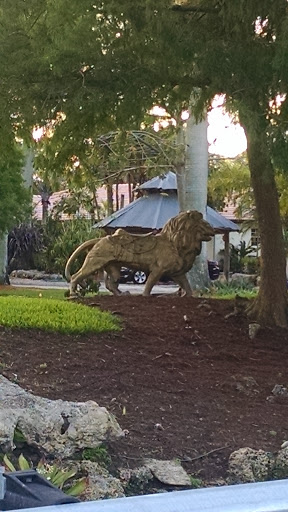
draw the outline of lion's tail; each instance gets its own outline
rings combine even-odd
[[[76,258],[83,250],[88,249],[90,250],[99,240],[99,238],[95,238],[97,239],[91,239],[83,243],[79,246],[77,248],[71,255],[68,260],[65,267],[65,277],[69,283],[71,279],[71,275],[70,270],[72,264]]]

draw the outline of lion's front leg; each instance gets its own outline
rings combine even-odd
[[[187,278],[186,274],[182,274],[173,278],[174,282],[179,285],[182,291],[181,296],[192,296],[192,290],[189,282]]]
[[[76,273],[71,276],[69,291],[69,296],[70,298],[74,298],[78,296],[77,291],[77,285],[83,282],[92,275],[96,274],[102,267],[96,262],[98,261],[93,261],[87,257],[86,257],[84,262],[82,266]]]
[[[160,279],[163,272],[157,268],[158,269],[153,269],[151,273],[150,273],[146,282],[143,294],[143,296],[149,296],[151,292],[153,287],[159,280]]]

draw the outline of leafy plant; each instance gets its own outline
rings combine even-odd
[[[216,298],[227,299],[231,299],[238,295],[241,297],[250,298],[256,298],[257,292],[253,284],[248,282],[242,281],[240,285],[238,281],[233,282],[233,281],[226,283],[215,281],[212,286],[210,290],[210,295]]]
[[[106,467],[107,466],[111,463],[111,458],[107,451],[107,448],[103,445],[101,445],[95,448],[85,448],[82,453],[82,458],[85,460],[89,460],[93,462],[97,462],[101,465]]]
[[[201,479],[194,477],[191,475],[190,476],[190,482],[192,487],[194,488],[198,488],[203,487],[203,483]]]
[[[36,471],[49,481],[56,487],[57,487],[67,494],[73,496],[78,496],[84,492],[87,486],[87,480],[85,477],[77,480],[76,482],[67,486],[67,482],[77,474],[77,469],[74,468],[70,469],[64,469],[55,464],[48,463],[45,459],[41,459],[36,466]],[[32,465],[21,453],[17,460],[18,464],[18,468],[23,471],[31,469]],[[3,460],[6,470],[13,472],[17,470],[15,466],[5,453]]]
[[[67,260],[76,247],[88,239],[97,237],[97,234],[101,235],[99,231],[92,233],[91,230],[92,226],[90,221],[84,218],[81,218],[63,222],[50,216],[43,228],[43,249],[37,259],[37,267],[38,267],[48,272],[59,273],[63,273]],[[82,256],[72,269],[72,272],[75,272],[83,262],[85,256]]]
[[[37,253],[43,248],[43,233],[40,225],[36,223],[32,224],[28,224],[22,223],[11,230],[8,236],[8,273],[15,269],[22,268],[35,268],[34,258]]]
[[[230,249],[230,268],[232,272],[241,273],[245,272],[245,264],[247,256],[253,252],[254,252],[254,248],[250,246],[246,246],[246,242],[245,241],[241,241],[237,247],[236,247],[231,244]]]

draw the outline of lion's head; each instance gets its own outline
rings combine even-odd
[[[203,219],[203,215],[199,212],[195,210],[182,212],[168,221],[164,226],[161,233],[166,236],[177,248],[179,252],[186,252],[195,251],[198,255],[201,251],[201,247],[202,241],[209,241],[215,233],[213,229],[209,223]]]

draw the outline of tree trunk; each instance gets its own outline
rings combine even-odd
[[[7,284],[9,284],[9,278],[7,274],[8,253],[7,242],[8,238],[8,234],[2,234],[0,238],[0,285]]]
[[[179,196],[180,205],[180,210],[196,210],[202,213],[204,218],[206,218],[207,198],[208,162],[208,151],[207,130],[208,124],[207,119],[201,122],[196,124],[194,118],[191,114],[186,124],[185,137],[185,160],[184,183],[182,186],[182,190]],[[193,290],[203,290],[208,288],[210,283],[209,278],[207,260],[207,251],[206,244],[203,242],[201,254],[196,259],[192,268],[188,274],[188,279]]]
[[[113,214],[114,210],[113,193],[113,185],[107,181],[106,189],[107,191],[107,212],[108,216],[112,214]]]
[[[9,276],[7,272],[8,260],[8,235],[9,234],[5,233],[0,236],[0,284],[9,284]],[[31,190],[31,203],[32,201],[32,193],[33,173],[34,171],[33,166],[33,162],[34,154],[32,148],[23,147],[24,159],[24,165],[22,171],[25,186]]]
[[[247,138],[247,151],[249,166],[251,174],[251,181],[254,192],[261,247],[261,270],[259,294],[249,310],[249,315],[262,325],[274,325],[287,327],[287,299],[286,276],[286,263],[278,196],[275,180],[273,167],[267,145],[265,125],[260,127],[259,114],[255,124],[251,119],[247,122],[242,122],[240,115],[241,123],[245,130]]]

